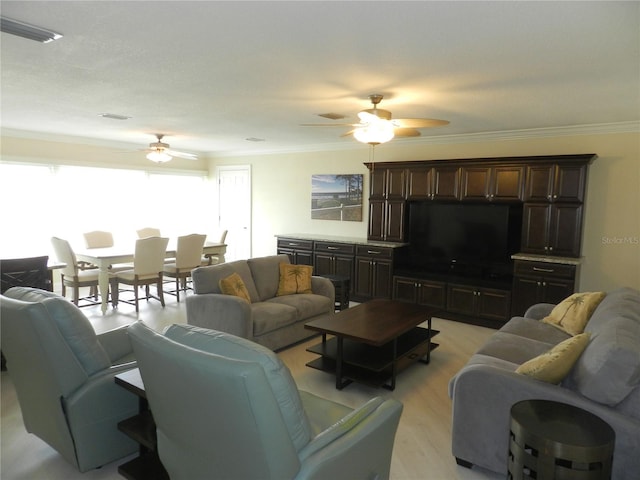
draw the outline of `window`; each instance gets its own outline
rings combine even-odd
[[[2,203],[2,233],[0,237],[0,256],[7,258],[46,254],[53,255],[50,243],[51,235],[69,240],[75,249],[84,248],[83,232],[95,230],[106,230],[113,233],[115,242],[133,245],[137,229],[144,227],[160,228],[162,235],[172,238],[189,233],[213,233],[217,226],[217,215],[210,210],[215,197],[205,174],[155,173],[145,171],[88,167],[0,163],[0,184]]]

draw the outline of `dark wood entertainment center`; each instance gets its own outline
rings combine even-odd
[[[597,156],[593,154],[541,156],[368,163],[370,173],[369,214],[367,240],[296,234],[278,236],[278,253],[287,253],[293,263],[313,265],[315,274],[336,274],[351,278],[351,298],[356,301],[365,301],[372,298],[388,298],[440,308],[454,319],[498,328],[513,315],[521,315],[531,304],[542,301],[556,303],[575,291],[580,261],[583,218],[588,166]],[[459,275],[398,268],[398,256],[408,247],[408,211],[411,202],[436,202],[462,204],[508,204],[522,210],[520,249],[512,258],[508,276],[498,279],[476,278]]]

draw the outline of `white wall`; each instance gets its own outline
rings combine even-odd
[[[609,290],[625,284],[640,289],[640,133],[613,134],[579,135],[446,144],[415,144],[411,140],[394,142],[376,147],[374,161],[394,161],[540,155],[595,153],[599,156],[591,165],[589,171],[583,239],[583,260],[578,286],[582,291],[597,290]],[[275,234],[306,233],[367,237],[367,205],[365,201],[362,222],[345,222],[314,220],[310,219],[311,174],[364,173],[365,177],[364,191],[368,191],[368,171],[363,164],[370,160],[369,147],[330,152],[285,154],[216,158],[211,160],[210,172],[215,165],[251,164],[253,173],[253,256],[272,255],[276,250]]]
[[[439,144],[419,143],[420,139],[398,140],[375,148],[375,161],[397,161],[485,157],[596,153],[600,157],[590,166],[589,173],[583,239],[583,261],[580,277],[580,290],[608,290],[625,284],[640,289],[640,133],[631,133],[578,135]],[[362,222],[341,222],[310,219],[311,187],[311,174],[365,174],[364,191],[368,191],[368,171],[363,164],[371,159],[369,147],[356,145],[345,138],[346,150],[309,153],[295,153],[216,158],[198,162],[180,161],[166,165],[163,169],[201,170],[208,169],[212,175],[216,165],[252,165],[253,256],[269,255],[276,251],[275,234],[298,233],[319,233],[366,238],[367,232],[367,206],[365,201]],[[148,168],[148,163],[139,153],[125,154],[103,147],[3,137],[1,146],[2,160],[26,161],[59,164],[73,164]],[[72,210],[60,205],[58,200],[44,198],[42,214],[60,215]],[[5,207],[20,208],[13,199],[2,198],[0,193],[0,199]],[[189,207],[202,209],[203,219],[211,216],[211,205]],[[96,180],[97,194],[114,194],[108,191]],[[27,178],[24,191],[29,191]]]

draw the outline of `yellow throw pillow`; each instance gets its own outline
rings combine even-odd
[[[219,281],[219,287],[223,294],[229,295],[233,295],[244,299],[251,304],[250,296],[246,287],[241,277],[238,273],[234,273],[224,278]]]
[[[555,306],[549,316],[542,319],[543,322],[553,325],[572,335],[576,335],[583,332],[588,321],[596,308],[606,295],[604,292],[585,292],[583,293],[576,293],[570,296]]]
[[[279,267],[280,271],[278,291],[277,290],[276,296],[287,295],[301,293],[312,293],[311,284],[311,279],[313,268],[312,266],[280,263]]]
[[[561,342],[548,351],[520,365],[516,370],[517,373],[529,376],[545,382],[556,384],[560,383],[569,372],[584,350],[589,343],[590,333],[586,332],[569,338]]]

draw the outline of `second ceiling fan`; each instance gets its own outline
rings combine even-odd
[[[368,96],[374,108],[363,110],[357,114],[361,123],[353,124],[303,124],[303,126],[350,126],[354,128],[341,136],[353,135],[359,142],[375,145],[387,142],[396,137],[417,137],[421,135],[418,129],[423,128],[429,128],[447,125],[449,121],[436,119],[420,118],[401,118],[393,119],[390,111],[384,109],[378,108],[378,104],[382,101],[384,95],[378,94],[373,94]]]

